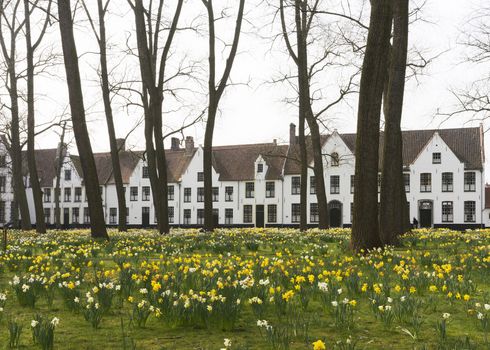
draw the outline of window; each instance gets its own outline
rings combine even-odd
[[[5,215],[6,217],[5,213],[6,209],[5,211],[5,203],[4,201],[0,201],[0,223],[4,223],[5,221]]]
[[[435,164],[441,164],[441,153],[437,152],[436,153],[432,153],[432,163]]]
[[[277,206],[276,204],[272,204],[267,206],[267,210],[268,220],[269,223],[276,223],[277,221]]]
[[[340,192],[340,176],[336,175],[332,176],[330,176],[330,193],[333,194],[339,194]]]
[[[204,180],[204,172],[198,172],[197,175],[197,181],[199,182],[203,182]]]
[[[110,208],[109,211],[109,223],[112,224],[117,224],[117,208]]]
[[[332,167],[337,166],[339,166],[339,157],[338,153],[334,152],[335,153],[332,153],[330,157],[331,159],[331,165]]]
[[[377,184],[378,192],[379,194],[381,190],[381,186],[382,178],[380,173],[378,173],[377,178]]]
[[[2,168],[6,167],[6,156],[4,155],[0,155],[0,168]]]
[[[183,214],[183,223],[186,225],[190,225],[191,223],[191,210],[189,209],[184,209]]]
[[[51,218],[51,212],[50,208],[44,208],[44,219],[46,224],[50,224]]]
[[[352,201],[350,204],[350,222],[353,223],[354,206],[354,204]]]
[[[246,223],[252,223],[253,219],[252,209],[252,205],[244,205],[243,210],[243,222]]]
[[[245,197],[248,198],[254,198],[254,183],[252,182],[247,182],[245,185]]]
[[[261,163],[260,162],[257,166],[257,173],[263,173],[263,164]]]
[[[475,192],[476,190],[476,173],[474,172],[466,172],[464,175],[464,191],[467,192]]]
[[[130,201],[137,201],[138,199],[138,187],[130,187]]]
[[[350,193],[352,194],[354,193],[355,185],[355,177],[356,176],[352,175],[350,177]]]
[[[442,222],[453,222],[453,202],[451,201],[443,201],[442,204]]]
[[[5,193],[6,191],[6,177],[4,176],[0,176],[0,193]]]
[[[219,188],[217,187],[213,187],[212,190],[212,201],[214,202],[218,202],[219,200]]]
[[[273,182],[266,182],[266,198],[274,198],[275,196],[275,183]]]
[[[404,182],[405,192],[410,192],[410,173],[405,173],[403,174]]]
[[[71,181],[71,169],[68,169],[64,170],[64,177],[65,181]]]
[[[81,202],[82,190],[82,188],[80,187],[75,187],[74,192],[74,201],[77,202]]]
[[[174,200],[174,187],[175,186],[171,185],[167,187],[167,196],[168,200]]]
[[[453,192],[453,173],[451,172],[443,172],[442,175],[442,192]]]
[[[316,194],[316,180],[315,176],[310,176],[310,194]]]
[[[431,173],[421,173],[420,176],[420,192],[431,192]]]
[[[64,191],[64,202],[70,202],[71,200],[71,188],[65,188]]]
[[[310,221],[311,223],[315,223],[319,222],[319,216],[318,203],[310,203]]]
[[[197,202],[204,202],[204,187],[198,187],[197,190]]]
[[[291,188],[291,194],[296,195],[300,194],[301,182],[301,178],[298,176],[294,176],[296,177],[292,177]]]
[[[142,189],[142,201],[149,201],[150,199],[150,195],[151,191],[149,186],[143,186]]]
[[[169,206],[168,209],[168,219],[169,223],[174,223],[174,208],[173,206]]]
[[[233,188],[232,186],[228,186],[226,187],[225,188],[225,201],[229,202],[233,201]]]
[[[225,224],[228,225],[232,225],[233,223],[233,209],[227,208],[225,210]]]
[[[70,209],[68,208],[64,208],[63,213],[63,223],[64,225],[68,225],[69,223],[69,215]],[[65,220],[66,218],[66,222]]]
[[[292,204],[291,207],[291,221],[294,223],[296,223],[300,222],[300,217],[301,213],[300,208],[300,204]]]
[[[204,223],[204,209],[197,209],[197,224],[199,225],[203,225]]]
[[[475,222],[476,220],[476,202],[474,201],[465,201],[464,204],[464,221],[467,222]]]
[[[143,166],[142,169],[142,178],[149,178],[149,170],[148,166]]]
[[[89,224],[90,222],[90,217],[89,208],[87,207],[85,207],[83,211],[84,217],[84,224]]]
[[[79,212],[79,208],[72,208],[72,223],[78,224],[79,222],[79,218],[80,214]]]
[[[184,202],[186,203],[190,203],[191,201],[191,188],[184,188]]]

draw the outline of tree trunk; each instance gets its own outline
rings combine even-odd
[[[61,172],[63,165],[65,154],[66,154],[64,140],[66,127],[66,123],[63,123],[62,127],[62,131],[58,148],[57,152],[58,152],[56,160],[55,168],[56,172],[56,179],[54,191],[54,200],[55,204],[54,217],[55,225],[56,229],[61,229],[61,214],[60,207],[61,185]]]
[[[30,11],[29,0],[24,0],[26,34],[26,48],[27,70],[27,105],[28,109],[27,114],[27,125],[28,129],[27,142],[27,157],[30,182],[31,185],[35,210],[36,222],[36,231],[41,234],[46,232],[46,227],[44,215],[44,210],[42,200],[42,191],[40,186],[35,155],[35,120],[34,97],[34,64],[33,59],[34,51],[31,40]]]
[[[300,191],[300,231],[305,231],[307,228],[307,183],[308,173],[307,154],[305,138],[305,120],[304,116],[300,111],[299,120],[299,135],[299,140],[300,156],[301,168]]]
[[[206,124],[203,154],[203,163],[204,185],[204,229],[211,232],[214,228],[213,210],[212,193],[212,149],[214,129],[215,121],[217,110],[214,94],[212,91],[209,98],[209,103],[208,118]]]
[[[352,248],[357,251],[370,249],[381,246],[381,240],[379,235],[378,214],[378,194],[379,142],[380,117],[383,89],[386,75],[386,67],[391,30],[392,9],[390,0],[371,0],[371,16],[366,49],[362,70],[359,99],[357,133],[355,157],[355,182],[353,224],[351,242]]]
[[[90,216],[91,234],[93,238],[103,238],[108,239],[105,222],[98,177],[90,141],[86,124],[85,114],[78,62],[78,58],[73,33],[73,21],[71,15],[71,7],[70,0],[58,1],[58,10],[60,30],[69,96],[74,133],[79,153],[87,197]]]
[[[314,172],[316,183],[316,193],[319,215],[319,229],[325,229],[329,227],[328,218],[327,199],[326,195],[324,175],[322,150],[321,137],[318,124],[311,107],[310,92],[310,85],[308,73],[307,27],[307,16],[306,1],[295,0],[295,12],[297,43],[297,57],[298,79],[300,113],[308,124],[310,130],[311,144],[311,150],[313,154],[314,164]],[[307,163],[307,157],[303,160]],[[307,179],[307,175],[305,175],[305,180]]]
[[[382,178],[381,186],[380,215],[380,235],[383,244],[396,245],[398,236],[406,231],[409,220],[407,213],[407,201],[404,187],[403,172],[402,143],[401,123],[406,73],[407,53],[408,46],[409,8],[408,0],[395,0],[393,6],[394,27],[393,46],[391,53],[391,59],[387,91],[385,101],[385,123]]]
[[[107,58],[107,50],[105,22],[105,11],[101,0],[98,0],[99,30],[99,45],[100,53],[101,75],[101,86],[107,125],[109,137],[111,158],[113,173],[116,189],[118,205],[118,227],[119,231],[123,232],[127,231],[126,216],[126,203],[124,187],[121,171],[118,146],[116,140],[116,136],[113,118],[113,113],[111,105]]]

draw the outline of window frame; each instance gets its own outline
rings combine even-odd
[[[205,196],[204,191],[204,187],[198,187],[196,193],[196,200],[199,204],[200,203],[204,202],[204,198]]]
[[[301,208],[299,203],[292,203],[291,206],[291,222],[294,223],[298,223],[300,222],[301,212]]]
[[[442,201],[441,206],[441,221],[444,223],[450,223],[454,222],[454,205],[453,201]]]
[[[476,201],[464,201],[464,222],[467,223],[475,223],[476,221]],[[468,218],[470,214],[472,217],[473,218],[469,219]],[[470,210],[472,211],[472,214],[467,212]],[[469,209],[468,206],[471,206]]]
[[[225,225],[232,225],[233,223],[233,209],[231,208],[225,208]],[[230,214],[231,212],[231,216]]]
[[[252,223],[253,223],[253,206],[251,205],[243,205],[243,222],[247,224]]]
[[[109,208],[109,224],[113,225],[118,223],[118,217],[117,208],[113,207],[111,208]]]
[[[169,201],[173,201],[175,197],[175,189],[174,185],[168,185],[167,188],[167,198]]]
[[[67,187],[65,187],[64,190],[63,202],[67,203],[71,202],[71,188]]]
[[[338,175],[331,175],[330,178],[330,194],[340,194],[340,176]],[[336,186],[335,184],[336,181]]]
[[[432,164],[441,164],[442,158],[441,152],[433,152],[432,155]]]
[[[255,183],[253,182],[246,182],[245,185],[245,198],[254,198],[255,194]]]
[[[225,186],[225,202],[233,202],[233,198],[234,188],[233,186]]]
[[[318,203],[310,203],[310,223],[318,223],[319,221],[319,214]]]
[[[142,186],[142,198],[141,196],[142,201],[150,201],[151,197],[151,187],[149,186]]]
[[[270,223],[277,223],[277,204],[271,204],[267,205],[267,222]]]
[[[130,189],[130,201],[138,201],[139,191],[139,187],[135,186],[131,186]]]
[[[447,192],[453,192],[454,190],[454,174],[451,172],[442,172],[441,175],[441,191],[446,193]],[[450,182],[446,181],[449,180],[446,178],[445,180],[445,176],[450,178]]]
[[[469,171],[464,173],[464,192],[476,192],[476,172],[472,171]],[[469,179],[468,178],[471,174],[471,178]],[[468,182],[468,180],[472,180],[473,181]]]
[[[265,184],[265,197],[268,198],[275,198],[275,182],[273,181],[267,181]],[[272,188],[269,187],[271,186]]]
[[[432,192],[432,173],[420,173],[420,192],[423,193],[428,193]],[[426,180],[423,183],[423,179]],[[425,183],[427,184],[422,184]]]
[[[184,195],[183,196],[183,202],[185,203],[189,203],[191,202],[192,192],[192,188],[188,187],[185,187],[183,191]]]
[[[301,177],[299,176],[293,176],[291,179],[291,194],[294,195],[300,195],[301,189]]]

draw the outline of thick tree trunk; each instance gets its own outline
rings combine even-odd
[[[34,97],[34,64],[33,59],[34,51],[31,40],[30,11],[29,0],[24,0],[26,34],[26,48],[27,70],[27,125],[28,129],[27,142],[27,157],[30,182],[32,190],[36,220],[36,231],[41,234],[46,232],[46,226],[44,216],[44,210],[42,202],[42,191],[40,186],[35,155],[35,120]]]
[[[398,236],[406,231],[409,220],[407,213],[407,201],[404,187],[403,172],[402,143],[401,123],[406,73],[407,51],[408,47],[409,7],[408,0],[395,0],[393,4],[394,28],[393,44],[386,97],[385,102],[385,125],[380,208],[380,235],[383,244],[396,245]]]
[[[118,146],[116,140],[116,136],[113,118],[113,113],[111,104],[108,71],[107,58],[105,18],[105,11],[103,5],[102,0],[98,0],[99,30],[99,45],[100,53],[101,75],[101,86],[107,125],[109,137],[111,158],[114,179],[116,187],[118,206],[118,229],[122,232],[127,231],[126,216],[126,203],[124,187],[121,171]]]
[[[305,120],[304,115],[300,113],[299,120],[299,131],[298,137],[300,153],[301,170],[300,197],[300,231],[305,231],[307,228],[307,185],[308,173],[307,154],[305,138]]]
[[[62,131],[58,148],[56,162],[55,166],[56,174],[56,178],[54,192],[54,205],[55,203],[54,217],[55,225],[56,229],[61,229],[61,212],[60,207],[61,185],[61,173],[63,166],[64,159],[66,152],[66,150],[64,142],[66,126],[65,122],[62,127]]]
[[[214,129],[215,121],[217,110],[214,94],[211,90],[209,100],[208,118],[206,124],[203,154],[204,191],[204,229],[211,232],[214,228],[213,210],[212,193],[212,149]]]
[[[73,33],[73,21],[71,15],[71,7],[70,0],[58,1],[58,10],[60,30],[69,96],[74,133],[79,153],[87,197],[90,216],[91,232],[92,237],[108,239],[106,228],[97,172],[87,128],[85,114],[78,62],[78,58]]]
[[[379,163],[379,138],[380,116],[383,90],[386,74],[386,68],[391,30],[392,8],[391,4],[392,0],[371,0],[371,16],[366,49],[362,70],[359,100],[355,163],[355,184],[353,224],[351,242],[352,248],[357,251],[370,249],[381,246],[381,240],[379,236],[378,213],[378,186],[377,182]]]

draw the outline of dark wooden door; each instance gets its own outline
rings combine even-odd
[[[149,227],[150,219],[150,211],[149,207],[143,207],[142,210],[142,227],[145,228]]]
[[[63,215],[63,224],[66,228],[69,225],[70,221],[69,208],[64,208]]]
[[[428,228],[432,227],[432,209],[420,209],[420,217],[419,224],[421,228]]]
[[[256,205],[256,227],[264,227],[264,221],[265,223],[264,216],[264,205]]]
[[[335,208],[331,208],[329,212],[330,226],[333,227],[341,227],[341,209],[336,207]]]
[[[218,227],[219,225],[219,210],[217,209],[213,209],[213,225],[214,227]]]

